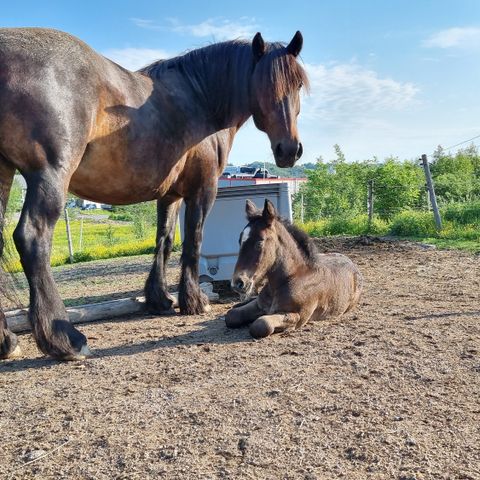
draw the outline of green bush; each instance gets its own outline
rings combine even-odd
[[[404,211],[394,216],[390,226],[390,233],[393,235],[408,237],[422,237],[437,236],[434,219],[432,213],[428,212]]]
[[[460,225],[468,225],[475,224],[480,225],[480,201],[474,201],[476,202],[464,203],[457,203],[449,205],[445,207],[441,210],[442,218],[446,221],[450,221]]]

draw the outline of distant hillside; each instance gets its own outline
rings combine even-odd
[[[282,168],[278,167],[275,163],[270,162],[266,162],[265,166],[269,173],[273,175],[277,175],[280,177],[284,177],[305,178],[306,176],[305,170],[311,170],[315,169],[315,163],[310,163],[300,164],[290,168]],[[259,168],[264,168],[264,162],[253,162],[244,165]]]

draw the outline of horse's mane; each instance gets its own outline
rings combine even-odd
[[[288,220],[282,217],[277,218],[283,225],[287,231],[292,237],[301,251],[308,263],[314,263],[315,259],[319,252],[313,241],[308,234],[293,224]]]
[[[169,59],[156,61],[138,71],[154,79],[160,79],[163,74],[172,68],[181,73],[192,88],[201,103],[216,115],[228,114],[236,103],[247,101],[250,84],[250,78],[254,68],[256,69],[258,81],[256,86],[259,90],[259,96],[275,94],[275,98],[281,98],[302,84],[308,89],[308,79],[305,71],[292,55],[287,55],[284,44],[278,42],[266,43],[266,53],[256,65],[253,57],[251,43],[244,40],[234,40],[214,44],[190,51],[184,54]],[[232,86],[237,86],[236,91],[244,93],[236,99],[232,94]]]

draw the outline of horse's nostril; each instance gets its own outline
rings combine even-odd
[[[275,149],[275,156],[281,158],[283,154],[283,151],[281,143],[278,143]]]
[[[301,142],[299,142],[298,148],[296,156],[297,160],[298,159],[302,156],[303,152],[303,146]]]

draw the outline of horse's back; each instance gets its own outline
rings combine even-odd
[[[41,168],[48,161],[47,157],[65,158],[78,157],[94,133],[98,115],[109,104],[118,104],[129,101],[128,95],[135,97],[149,93],[137,93],[135,81],[142,76],[127,71],[100,55],[79,39],[67,33],[55,30],[38,28],[2,28],[0,32],[0,150],[22,173]]]
[[[318,308],[316,317],[323,318],[330,316],[337,316],[347,312],[356,306],[359,300],[363,287],[363,277],[354,262],[348,257],[342,254],[336,253],[328,253],[326,254],[318,254],[316,260],[316,275],[319,282]]]

